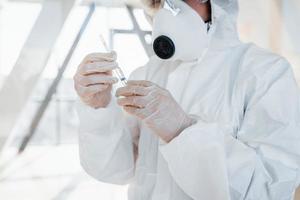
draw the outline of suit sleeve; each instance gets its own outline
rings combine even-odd
[[[139,133],[139,124],[137,118],[127,115],[117,104],[113,94],[112,100],[109,105],[105,108],[96,109],[86,106],[82,102],[78,102],[77,109],[80,121],[79,140],[79,147],[80,161],[82,166],[89,175],[101,181],[116,184],[126,184],[130,181],[134,174],[136,154],[135,154],[137,146]],[[144,68],[138,68],[130,77],[130,79],[142,78],[144,73]]]

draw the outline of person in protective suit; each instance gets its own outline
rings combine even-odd
[[[147,13],[153,14],[153,46],[155,54],[145,66],[139,68],[132,73],[126,86],[118,89],[116,94],[112,94],[112,85],[118,81],[112,74],[112,70],[118,66],[115,52],[90,54],[84,59],[74,77],[76,90],[80,98],[78,109],[80,120],[79,148],[81,165],[89,175],[101,181],[116,184],[130,184],[128,194],[130,200],[242,200],[287,200],[293,199],[295,189],[299,184],[300,144],[300,99],[299,90],[290,65],[283,57],[276,55],[254,45],[242,43],[239,39],[236,27],[236,19],[238,12],[238,4],[236,0],[212,0],[208,1],[194,0],[179,0],[151,1],[143,0],[154,9]]]

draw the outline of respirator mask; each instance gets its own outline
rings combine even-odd
[[[152,34],[153,42],[153,49],[156,55],[160,58],[165,60],[169,60],[192,61],[196,60],[202,57],[202,56],[207,49],[209,44],[209,25],[203,21],[200,15],[187,4],[181,0],[165,0],[163,3],[162,8],[158,10],[153,19],[153,30]],[[199,3],[203,3],[207,2],[207,0],[199,0]]]

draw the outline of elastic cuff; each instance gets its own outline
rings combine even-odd
[[[160,139],[159,140],[159,150],[160,150],[162,154],[173,154],[172,152],[176,151],[177,150],[181,143],[185,143],[188,142],[189,138],[191,138],[190,136],[189,129],[192,129],[194,125],[191,126],[183,130],[179,135],[175,137],[169,142],[165,142],[164,140]]]
[[[159,144],[159,148],[162,154],[173,154],[170,152],[176,151],[182,148],[182,146],[187,145],[191,148],[195,148],[196,151],[200,151],[208,145],[214,144],[219,143],[217,144],[222,144],[224,141],[223,134],[220,133],[220,130],[217,124],[213,123],[206,123],[199,120],[197,123],[192,125],[181,132],[181,133],[168,143],[161,141]]]

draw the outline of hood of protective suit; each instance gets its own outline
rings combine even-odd
[[[210,0],[212,9],[212,22],[214,27],[215,25],[215,31],[212,37],[212,42],[210,46],[213,48],[221,48],[230,46],[234,46],[240,44],[237,29],[238,4],[238,0]]]
[[[236,0],[210,0],[210,1],[213,7],[214,6],[218,6],[223,9],[226,13],[227,15],[231,16],[233,20],[236,20],[238,13],[238,1]]]

